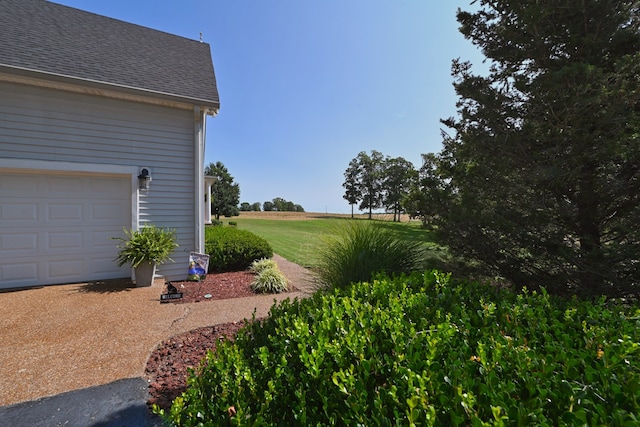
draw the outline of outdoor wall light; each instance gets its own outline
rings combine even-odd
[[[152,179],[147,168],[142,168],[139,175],[138,176],[139,189],[142,190],[148,190],[150,186],[150,183]]]

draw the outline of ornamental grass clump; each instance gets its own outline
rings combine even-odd
[[[251,270],[257,274],[251,285],[252,290],[257,293],[280,293],[288,290],[288,280],[277,266],[276,262],[271,259],[262,259],[252,263]]]
[[[250,267],[250,270],[255,273],[258,274],[267,269],[273,268],[277,268],[277,264],[274,259],[268,258],[264,258],[257,260],[253,261]]]
[[[316,270],[317,279],[321,286],[329,288],[334,287],[342,288],[352,283],[370,281],[375,273],[384,273],[390,276],[420,270],[424,267],[427,258],[425,248],[422,242],[402,239],[379,223],[368,221],[349,221],[336,231],[333,237],[327,238],[319,252],[319,260]]]

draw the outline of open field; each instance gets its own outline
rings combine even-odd
[[[341,225],[350,220],[351,214],[298,213],[294,212],[242,212],[239,217],[223,218],[224,225],[228,225],[229,221],[237,223],[238,228],[248,230],[266,239],[272,247],[274,252],[291,261],[303,266],[312,268],[317,263],[318,249],[327,237],[335,236]],[[438,253],[443,251],[432,243],[433,239],[429,231],[421,229],[419,220],[408,222],[408,217],[402,223],[392,222],[392,215],[384,214],[373,216],[381,224],[406,239],[421,241]],[[367,220],[367,215],[354,215],[355,220]]]
[[[339,218],[351,218],[351,214],[326,213],[308,212],[284,212],[270,211],[266,212],[262,211],[258,212],[250,211],[240,212],[240,218],[268,219],[289,220],[309,220],[316,219]],[[379,220],[392,221],[393,217],[393,214],[385,213],[374,213],[371,219]],[[368,219],[368,214],[357,213],[353,215],[353,219]],[[408,215],[401,215],[401,222],[410,222]],[[234,218],[224,218],[224,220],[234,220]]]

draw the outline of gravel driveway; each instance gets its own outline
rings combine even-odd
[[[63,285],[0,293],[0,336],[3,340],[0,355],[0,407],[82,388],[105,384],[121,379],[142,377],[148,356],[158,343],[169,337],[195,328],[251,318],[255,308],[258,317],[267,315],[274,301],[288,298],[303,297],[314,291],[309,271],[274,254],[279,267],[299,292],[187,304],[159,304],[159,296],[165,289],[160,279],[150,288],[129,288],[117,281],[106,282],[102,285],[86,284]]]

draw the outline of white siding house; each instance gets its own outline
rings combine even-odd
[[[123,236],[123,228],[138,228],[147,223],[176,229],[179,247],[171,257],[177,262],[160,265],[158,273],[169,280],[185,279],[188,251],[204,251],[204,211],[203,164],[206,116],[217,114],[219,103],[209,45],[41,0],[0,0],[0,288],[24,287],[90,281],[131,276],[130,268],[116,266],[117,243],[110,237]],[[139,190],[137,177],[145,167],[153,178],[149,190]]]

